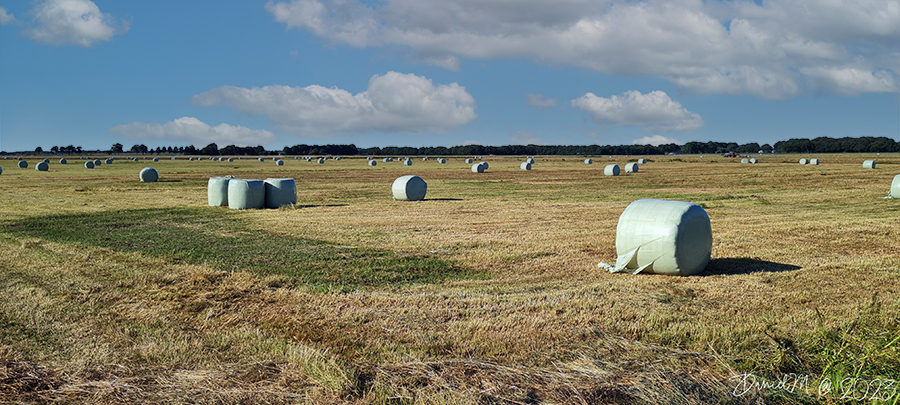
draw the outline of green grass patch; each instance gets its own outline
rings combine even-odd
[[[446,279],[485,278],[485,274],[465,269],[450,261],[425,254],[401,254],[377,249],[339,246],[326,241],[299,238],[271,231],[249,228],[240,219],[241,213],[228,210],[201,208],[168,208],[125,210],[45,216],[0,223],[0,232],[12,236],[37,238],[53,242],[111,249],[121,252],[136,252],[165,259],[170,262],[212,266],[219,270],[231,272],[245,271],[261,276],[285,276],[293,282],[327,290],[345,290],[363,287],[419,283],[435,283]]]

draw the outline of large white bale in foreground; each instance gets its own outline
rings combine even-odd
[[[480,162],[472,165],[471,170],[475,173],[484,173],[486,167],[483,163],[485,162]]]
[[[899,174],[894,177],[894,178],[892,182],[890,194],[889,194],[892,198],[896,199],[900,199],[900,174]]]
[[[639,167],[637,163],[628,163],[625,165],[625,169],[626,173],[636,173],[639,171]]]
[[[228,183],[228,206],[232,209],[260,209],[264,207],[265,199],[265,186],[263,180],[243,179],[231,179]]]
[[[607,165],[604,169],[604,174],[607,176],[619,176],[620,172],[620,167],[616,164],[609,164],[611,165]]]
[[[418,176],[412,175],[406,175],[398,178],[392,183],[392,192],[394,200],[413,201],[423,200],[427,191],[427,184],[423,179]]]
[[[297,199],[296,188],[296,181],[292,178],[270,178],[265,180],[265,208],[278,208],[285,205],[291,205],[296,204]]]
[[[530,171],[532,167],[532,164],[526,161],[527,162],[523,162],[520,164],[520,168],[521,170]]]
[[[876,169],[876,162],[873,160],[865,160],[863,163],[863,168],[868,169]]]
[[[144,167],[139,173],[139,177],[141,181],[147,183],[151,182],[155,182],[158,180],[159,176],[158,172],[154,168],[150,167]]]
[[[643,199],[632,202],[620,216],[617,227],[616,246],[618,256],[614,272],[626,270],[636,274],[642,272],[671,275],[691,275],[701,273],[710,261],[712,244],[712,234],[709,216],[703,208],[695,204],[686,202],[651,199]]]
[[[228,183],[233,178],[227,177],[211,177],[208,182],[208,204],[213,207],[228,206]]]

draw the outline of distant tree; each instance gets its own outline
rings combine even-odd
[[[219,149],[216,143],[211,143],[206,146],[200,150],[200,153],[206,155],[219,155]]]
[[[34,152],[37,154],[43,153],[43,151],[42,147],[39,146],[35,148]]]
[[[59,148],[58,146],[55,146],[51,147],[51,151],[54,155],[55,154],[59,152]]]
[[[121,143],[116,143],[114,144],[113,144],[110,150],[110,153],[124,153],[123,146]]]
[[[767,144],[763,144],[760,148],[764,153],[769,153],[773,149],[771,145]]]

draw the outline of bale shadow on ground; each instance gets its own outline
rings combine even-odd
[[[768,261],[744,257],[737,258],[724,258],[712,259],[705,269],[700,275],[704,276],[711,275],[732,275],[747,274],[763,272],[775,273],[779,272],[799,270],[801,267],[789,264]]]
[[[423,201],[463,201],[463,199],[459,198],[425,198],[427,199],[423,199]]]

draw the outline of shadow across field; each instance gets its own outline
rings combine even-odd
[[[789,264],[780,263],[744,257],[745,258],[724,258],[712,259],[700,276],[713,275],[735,275],[765,272],[772,273],[799,270],[801,267]]]
[[[135,252],[163,259],[170,263],[207,265],[222,271],[246,271],[257,275],[286,277],[288,283],[304,284],[327,290],[353,290],[360,287],[439,282],[446,279],[486,278],[486,274],[464,268],[451,261],[422,253],[404,253],[361,247],[338,246],[328,241],[300,238],[250,226],[243,221],[240,212],[215,208],[181,207],[170,208],[122,210],[47,216],[0,222],[0,233],[16,237],[36,238],[57,243],[109,249],[120,252]]]

